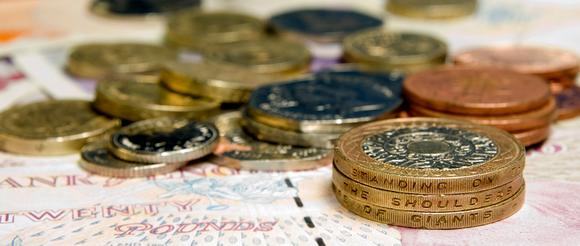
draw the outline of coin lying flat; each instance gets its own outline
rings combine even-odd
[[[483,47],[464,51],[455,55],[453,58],[454,62],[459,65],[484,66],[491,66],[512,69],[522,73],[536,75],[549,79],[551,77],[559,78],[560,77],[576,77],[580,64],[580,58],[573,52],[558,49],[545,47],[523,46],[500,46],[498,47]]]
[[[506,184],[491,189],[478,192],[463,193],[457,194],[447,194],[443,195],[437,194],[426,195],[424,194],[402,193],[378,189],[359,183],[348,178],[334,168],[333,173],[333,184],[349,196],[354,197],[363,202],[390,209],[413,211],[438,212],[458,211],[475,209],[499,203],[507,199],[516,192],[523,186],[524,181],[522,176],[518,177]]]
[[[344,54],[344,59],[348,62],[364,64],[370,69],[377,70],[381,70],[409,72],[425,69],[444,63],[447,55],[447,45],[442,41],[434,37],[424,34],[408,32],[387,32],[387,31],[371,29],[354,33],[343,40]]]
[[[21,154],[34,155],[59,155],[70,154],[78,152],[85,143],[91,139],[107,132],[119,126],[120,121],[107,118],[100,115],[92,110],[90,102],[77,100],[57,100],[55,101],[47,101],[12,107],[0,114],[0,149],[10,152]]]
[[[104,43],[100,44],[87,44],[74,47],[69,55],[66,69],[72,74],[79,77],[94,79],[101,79],[116,74],[127,74],[148,72],[158,70],[163,62],[171,61],[177,59],[177,53],[170,49],[160,46],[136,43]]]
[[[271,84],[276,81],[288,79],[299,75],[275,75],[255,73],[235,66],[219,65],[204,63],[168,63],[162,73],[162,82],[170,89],[180,93],[198,96],[202,96],[212,98],[221,102],[230,103],[242,103],[248,101],[251,93],[255,88],[261,85]]]
[[[285,73],[297,70],[303,70],[308,68],[310,64],[311,56],[309,51],[306,46],[300,43],[274,39],[264,39],[255,41],[230,44],[222,46],[218,49],[211,49],[204,53],[204,57],[208,63],[213,63],[217,65],[230,65],[240,67],[256,73]]]
[[[443,118],[455,119],[460,120],[464,120],[479,124],[498,127],[507,131],[524,131],[548,125],[554,120],[556,109],[556,104],[555,100],[550,100],[549,103],[537,109],[527,112],[516,114],[493,116],[480,116],[452,114],[438,111],[417,105],[409,105],[410,112],[416,116]]]
[[[135,121],[166,116],[171,117],[194,118],[199,119],[209,117],[218,110],[220,102],[205,98],[196,98],[172,92],[157,84],[145,83],[137,83],[129,81],[102,81],[97,84],[96,95],[94,105],[98,110],[106,114],[131,121]]]
[[[446,212],[433,212],[411,211],[397,210],[366,203],[350,195],[345,191],[333,186],[336,197],[340,204],[352,212],[364,218],[382,223],[399,226],[415,228],[434,229],[456,229],[479,226],[496,222],[511,216],[517,212],[523,205],[525,201],[525,186],[523,186],[509,198],[499,203],[488,206],[470,210]]]
[[[270,126],[259,122],[254,119],[245,112],[244,111],[243,116],[242,124],[245,130],[252,134],[256,138],[260,140],[275,143],[298,146],[330,149],[334,147],[334,140],[338,139],[341,133],[307,133],[291,131]]]
[[[367,124],[354,128],[341,136],[336,144],[334,159],[335,167],[346,176],[355,181],[373,187],[397,192],[427,194],[451,194],[483,191],[506,184],[520,175],[525,163],[525,149],[511,134],[493,127],[483,126],[467,122],[444,119],[424,118],[406,118],[404,119],[386,120]]]
[[[122,128],[111,135],[111,146],[110,151],[119,158],[128,161],[148,163],[163,163],[186,162],[203,157],[211,153],[215,149],[219,135],[217,128],[212,124],[182,119],[160,118],[137,122]]]
[[[402,104],[401,89],[402,76],[395,74],[366,73],[358,71],[345,71],[343,72],[323,72],[312,77],[293,81],[265,86],[258,88],[252,93],[248,106],[248,115],[257,122],[277,128],[306,133],[342,133],[356,125],[376,119],[393,117],[394,111]]]
[[[394,14],[413,18],[430,19],[446,19],[464,17],[472,14],[476,11],[477,5],[477,0],[389,0],[387,6],[388,11]]]
[[[277,33],[286,36],[300,40],[313,40],[321,42],[339,42],[347,35],[364,29],[380,27],[384,23],[381,19],[359,12],[350,10],[332,9],[299,9],[278,14],[271,17],[269,23]]]
[[[186,162],[146,164],[126,161],[116,158],[109,150],[107,141],[97,141],[86,144],[81,151],[81,158],[78,165],[89,172],[105,176],[124,178],[144,177],[158,175],[174,171],[183,166],[186,165]]]
[[[254,17],[238,13],[224,12],[205,12],[188,10],[179,12],[173,15],[169,16],[167,24],[168,31],[165,38],[167,42],[171,45],[199,51],[203,51],[213,46],[244,41],[258,40],[264,36],[265,24],[260,20]]]
[[[403,85],[403,90],[407,99],[413,103],[432,109],[451,113],[473,115],[498,115],[522,113],[536,109],[548,103],[552,96],[548,85],[538,77],[505,70],[490,68],[460,67],[452,67],[429,70],[413,74],[407,77]]]
[[[556,94],[555,96],[557,103],[558,108],[557,111],[557,120],[561,120],[573,118],[580,115],[580,87],[575,86],[569,89],[561,91],[561,92]]]
[[[331,151],[327,149],[315,148],[307,148],[289,145],[273,144],[257,140],[246,134],[241,125],[242,116],[240,112],[231,112],[220,115],[213,120],[219,130],[225,145],[223,150],[219,153],[215,159],[216,163],[236,168],[242,169],[268,171],[291,171],[312,169],[326,165],[330,163],[329,159]]]

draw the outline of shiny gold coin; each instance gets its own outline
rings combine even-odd
[[[296,70],[302,70],[309,67],[311,58],[310,52],[304,44],[276,39],[265,39],[262,40],[224,45],[218,49],[213,49],[204,53],[204,57],[208,63],[212,63],[219,66],[224,65],[228,65],[237,66],[255,73],[283,73]]]
[[[127,178],[144,177],[164,174],[178,169],[186,164],[186,162],[166,163],[145,164],[126,161],[116,158],[108,149],[108,143],[105,141],[95,141],[84,146],[81,151],[81,158],[79,162],[79,166],[89,172],[104,176]]]
[[[439,65],[444,63],[447,55],[447,45],[442,41],[434,37],[424,34],[408,32],[389,32],[375,29],[358,32],[347,37],[343,40],[344,54],[344,58],[347,62],[351,62],[363,64],[367,68],[373,70],[380,70],[409,72],[421,70]]]
[[[108,76],[119,74],[136,74],[160,70],[161,63],[177,59],[177,53],[170,49],[163,47],[154,45],[135,43],[112,43],[108,44],[104,43],[102,44],[87,44],[74,47],[69,55],[66,69],[75,76],[93,79],[102,79]]]
[[[333,169],[333,184],[342,190],[345,194],[367,203],[391,209],[414,211],[436,212],[457,211],[470,210],[492,205],[503,201],[508,198],[521,188],[524,182],[522,175],[506,184],[492,189],[476,192],[453,194],[431,194],[431,195],[395,192],[371,187],[352,180],[343,175],[340,171]]]
[[[240,103],[247,102],[252,91],[258,86],[263,85],[270,84],[276,81],[290,79],[301,75],[288,75],[282,74],[278,75],[262,74],[256,73],[234,66],[220,65],[204,63],[168,63],[162,73],[162,80],[165,86],[174,91],[185,94],[208,97],[226,103]]]
[[[219,46],[224,44],[261,39],[265,33],[265,24],[260,20],[254,17],[237,13],[223,12],[182,11],[168,17],[167,26],[167,33],[165,38],[166,42],[174,46],[190,49],[197,51],[204,51],[210,47]]]
[[[93,111],[89,102],[77,100],[57,100],[33,103],[10,108],[0,114],[0,149],[18,154],[35,155],[59,155],[70,154],[78,152],[85,143],[90,140],[115,128],[120,125],[120,121],[107,118],[100,115]]]
[[[386,5],[388,11],[394,14],[413,18],[430,19],[446,19],[464,17],[472,14],[476,11],[477,5],[477,0],[389,0],[387,6]]]
[[[212,115],[219,109],[219,102],[205,98],[196,98],[172,92],[164,88],[157,84],[143,83],[137,83],[129,81],[102,81],[97,84],[96,95],[94,105],[98,110],[112,116],[131,121],[136,121],[153,118],[162,117],[176,117],[202,119]]]
[[[535,129],[524,131],[514,132],[512,133],[516,139],[522,143],[526,147],[534,145],[544,141],[549,137],[550,133],[550,125],[546,125]]]
[[[552,98],[548,104],[534,110],[522,113],[496,116],[479,116],[455,114],[434,110],[415,104],[409,104],[409,111],[415,116],[445,118],[469,121],[478,124],[493,126],[508,131],[523,131],[537,128],[551,124],[555,117],[556,109],[556,101]]]
[[[118,158],[129,161],[147,163],[164,163],[185,162],[201,158],[213,152],[218,143],[219,135],[218,130],[213,124],[182,119],[162,118],[153,119],[136,122],[120,129],[111,135],[110,144],[110,151]]]
[[[334,147],[333,141],[339,137],[341,133],[304,133],[287,130],[274,127],[261,123],[257,121],[247,114],[247,112],[244,112],[243,117],[242,124],[245,129],[255,137],[260,140],[275,143],[299,146],[307,147],[324,148],[330,149]]]
[[[499,203],[484,207],[470,210],[447,212],[428,212],[406,211],[387,208],[370,204],[349,195],[344,191],[339,188],[333,186],[336,197],[340,204],[352,212],[364,218],[386,224],[413,228],[432,229],[456,229],[479,226],[496,222],[509,217],[517,212],[523,205],[525,201],[525,185],[522,188],[509,198]]]
[[[241,125],[242,116],[240,112],[236,111],[222,114],[216,117],[213,121],[219,129],[222,140],[218,149],[215,153],[217,155],[214,159],[215,163],[239,169],[270,171],[288,171],[307,170],[316,168],[327,165],[331,162],[331,151],[327,149],[315,148],[309,148],[287,145],[273,144],[257,140],[246,134]]]
[[[525,149],[511,134],[493,127],[483,126],[463,121],[429,118],[406,118],[402,119],[379,121],[354,128],[341,136],[337,143],[334,159],[335,167],[352,180],[377,188],[398,192],[424,194],[451,194],[483,191],[503,185],[521,175],[525,161]]]

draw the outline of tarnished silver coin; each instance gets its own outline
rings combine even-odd
[[[236,111],[222,114],[215,118],[214,122],[220,132],[222,139],[217,151],[215,161],[220,164],[242,169],[269,171],[279,171],[304,170],[316,168],[330,163],[330,150],[318,148],[308,148],[289,145],[274,144],[260,141],[246,134],[241,125],[242,116],[241,113]]]
[[[111,136],[111,152],[121,159],[130,161],[150,163],[171,162],[185,162],[200,158],[212,153],[218,142],[218,138],[219,134],[217,129],[213,124],[183,119],[163,118],[157,118],[134,123],[119,130]]]

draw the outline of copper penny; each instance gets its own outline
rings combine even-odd
[[[537,75],[549,80],[552,77],[559,77],[576,76],[580,63],[578,56],[574,53],[569,51],[545,47],[523,46],[500,46],[498,47],[484,47],[468,50],[455,55],[453,60],[457,64],[464,65],[493,66],[515,70],[523,73]]]
[[[527,147],[538,143],[542,142],[547,139],[550,133],[550,127],[551,126],[547,125],[536,129],[529,130],[521,132],[513,132],[514,137],[520,141],[520,143]]]
[[[444,118],[463,120],[469,121],[478,124],[493,126],[508,131],[523,131],[538,128],[549,124],[554,120],[556,109],[556,103],[553,98],[549,103],[535,110],[523,113],[497,116],[475,116],[451,114],[437,111],[416,105],[410,105],[410,111],[412,115],[417,116]]]
[[[446,112],[473,115],[501,115],[525,112],[538,108],[548,103],[551,97],[550,87],[543,80],[535,76],[527,75],[507,70],[491,68],[459,67],[448,67],[421,72],[410,75],[404,82],[403,87],[406,98],[410,102],[432,109]]]
[[[557,103],[557,120],[561,120],[573,118],[580,115],[580,87],[576,86],[569,89],[561,91],[561,92],[555,95]]]

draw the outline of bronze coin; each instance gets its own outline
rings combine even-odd
[[[552,98],[549,103],[537,109],[527,112],[515,114],[496,116],[478,116],[453,114],[441,112],[417,105],[410,105],[409,108],[410,113],[414,116],[445,118],[469,121],[478,124],[493,126],[508,131],[521,131],[533,129],[548,125],[552,122],[555,116],[556,108],[556,102]]]
[[[524,131],[522,132],[513,132],[512,135],[522,143],[520,144],[522,144],[527,147],[541,142],[547,139],[550,133],[550,127],[551,126],[547,125],[536,129]]]
[[[446,67],[412,74],[404,81],[403,88],[406,98],[410,103],[414,103],[428,108],[446,112],[473,115],[501,115],[525,112],[538,108],[548,103],[552,95],[548,85],[541,79],[535,76],[527,75],[507,70],[491,68],[459,67]]]
[[[561,120],[573,118],[580,115],[580,87],[576,86],[569,89],[564,90],[556,94],[555,96],[557,104],[557,120]]]
[[[490,66],[512,69],[527,74],[538,75],[544,78],[567,76],[575,76],[579,69],[580,61],[578,57],[575,53],[558,49],[545,47],[523,46],[500,46],[498,47],[485,47],[468,50],[455,55],[453,60],[456,64],[465,65]]]

